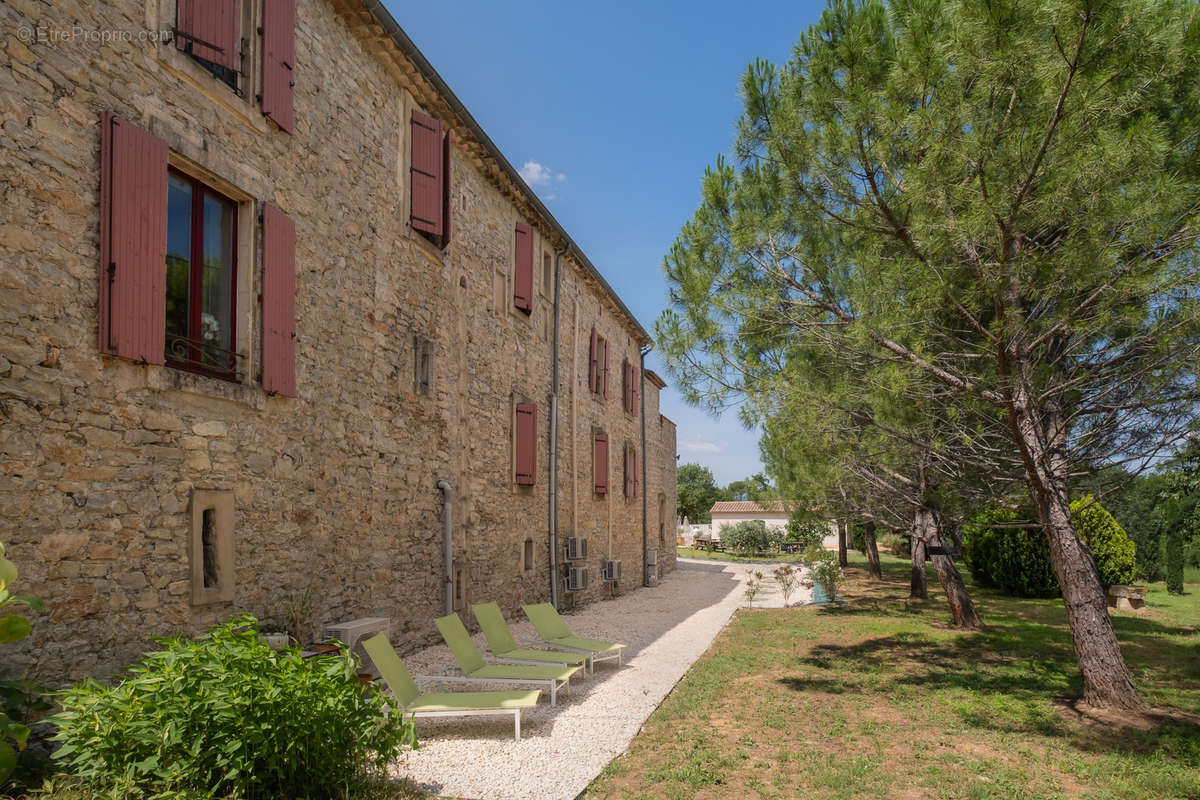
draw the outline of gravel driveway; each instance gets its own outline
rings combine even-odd
[[[625,751],[645,720],[699,656],[704,653],[738,606],[745,605],[744,590],[748,572],[756,568],[768,576],[754,606],[782,606],[782,599],[770,577],[772,566],[680,560],[678,569],[665,577],[658,587],[636,589],[614,599],[593,603],[565,617],[575,635],[626,642],[624,665],[618,668],[613,661],[598,662],[593,675],[573,678],[569,694],[559,694],[558,706],[552,709],[545,697],[524,717],[521,742],[513,740],[511,718],[419,719],[420,749],[404,754],[393,773],[410,779],[438,795],[459,798],[527,798],[568,800],[577,796],[612,759]],[[444,645],[407,656],[404,660],[413,675],[455,674],[453,657]],[[523,619],[509,624],[518,643],[538,646],[532,626]],[[421,687],[428,692],[511,687],[428,682]],[[793,604],[805,602],[810,596],[802,587],[791,597]],[[481,633],[474,637],[480,649],[487,653]]]

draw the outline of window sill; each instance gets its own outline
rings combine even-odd
[[[147,387],[158,391],[175,390],[246,405],[257,410],[263,410],[266,406],[267,394],[260,388],[170,367],[149,366],[147,370]]]
[[[440,266],[444,266],[446,262],[445,248],[439,248],[422,235],[422,234],[413,228],[410,221],[405,227],[405,231],[408,239],[413,243],[428,257]]]

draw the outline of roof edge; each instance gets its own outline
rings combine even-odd
[[[529,202],[567,244],[567,253],[577,260],[587,273],[596,280],[630,322],[645,343],[654,342],[649,334],[615,291],[553,215],[541,201],[449,87],[444,80],[379,0],[360,0],[364,8],[381,25],[404,55],[412,61],[424,78],[430,82],[460,120],[480,142],[524,195]]]

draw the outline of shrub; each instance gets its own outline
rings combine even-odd
[[[909,537],[900,534],[893,531],[886,531],[881,534],[877,534],[877,546],[881,549],[885,550],[898,557],[903,558],[909,558],[911,555],[911,542]]]
[[[837,588],[844,578],[844,573],[839,563],[837,553],[821,549],[818,551],[810,550],[810,567],[812,580],[821,587],[827,599],[833,601],[837,596]]]
[[[794,543],[799,543],[803,549],[813,544],[820,544],[823,540],[825,533],[825,528],[818,522],[808,518],[806,512],[798,509],[790,515],[786,528],[785,542]]]
[[[356,674],[356,659],[343,648],[332,655],[303,660],[294,647],[275,651],[259,640],[257,620],[247,614],[220,625],[196,641],[177,637],[159,640],[165,648],[146,654],[127,679],[112,688],[90,680],[61,694],[62,712],[51,719],[59,727],[55,739],[63,744],[54,756],[86,783],[101,791],[131,797],[173,794],[231,798],[331,798],[368,780],[394,759],[405,745],[416,745],[413,725],[400,714],[384,715],[385,701],[379,686],[361,687]]]
[[[1087,543],[1092,553],[1102,584],[1108,585],[1133,583],[1137,572],[1136,548],[1134,543],[1109,512],[1091,495],[1086,495],[1071,503],[1071,509],[1077,532]]]
[[[1003,527],[1003,523],[1014,523],[1021,517],[1013,510],[993,508],[975,515],[963,529],[964,560],[977,582],[999,589],[1010,596],[1053,597],[1061,592],[1052,567],[1047,539],[1040,527]],[[1106,585],[1128,583],[1134,579],[1136,571],[1135,546],[1109,513],[1089,495],[1072,502],[1071,506],[1077,531],[1092,551],[1101,582]]]
[[[38,709],[38,699],[33,687],[24,688],[21,681],[0,681],[0,786],[3,786],[18,766],[18,752],[24,750],[30,735],[30,729],[25,723],[28,719],[28,711]],[[20,604],[36,609],[42,608],[41,599],[30,596],[11,595],[9,588],[16,580],[19,574],[16,565],[4,557],[4,547],[0,542],[0,644],[16,642],[24,639],[31,633],[31,626],[27,618],[22,615],[4,612],[4,608]]]
[[[761,520],[749,520],[739,523],[723,527],[720,532],[720,540],[726,549],[744,555],[766,553],[777,548],[783,540],[782,532],[770,528]]]

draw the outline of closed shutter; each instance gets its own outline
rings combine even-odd
[[[516,441],[515,480],[518,485],[533,485],[536,479],[537,421],[536,404],[528,403],[519,403],[516,407]]]
[[[515,230],[515,251],[514,294],[513,301],[515,307],[529,313],[532,308],[533,278],[533,230],[531,226],[517,222]]]
[[[99,341],[100,351],[152,364],[164,365],[168,147],[162,140],[106,110],[102,115],[100,236]]]
[[[632,496],[632,476],[630,458],[630,448],[627,444],[623,449],[623,461],[624,491],[624,495],[627,499]]]
[[[631,445],[630,448],[632,480],[632,497],[637,498],[639,494],[640,474],[638,466],[638,451],[636,447]]]
[[[261,101],[263,113],[270,118],[282,129],[290,133],[294,125],[293,102],[295,48],[294,44],[295,14],[294,0],[264,0],[263,17],[263,68]]]
[[[241,17],[240,0],[178,0],[176,26],[176,46],[182,50],[189,50],[193,56],[234,71],[240,70],[240,29]]]
[[[591,331],[589,355],[589,391],[596,393],[599,389],[598,379],[599,375],[598,348],[598,335],[594,326]]]
[[[443,191],[443,129],[441,121],[428,116],[414,109],[411,120],[411,222],[414,229],[435,235],[442,235],[444,202]]]
[[[287,215],[267,203],[263,210],[263,306],[262,385],[264,390],[289,397],[296,396],[295,357],[295,224]]]
[[[598,433],[594,435],[594,491],[598,494],[606,494],[608,486],[608,438],[606,434]]]

